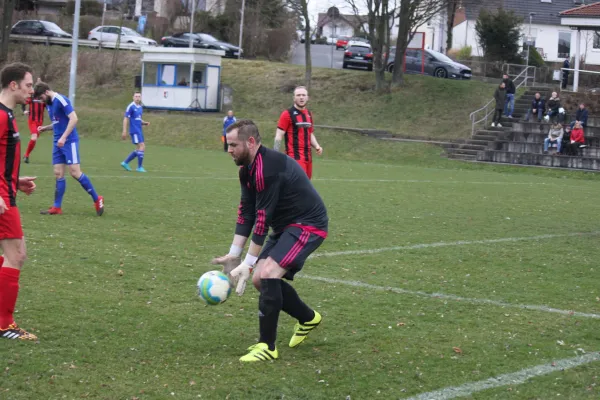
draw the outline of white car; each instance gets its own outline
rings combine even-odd
[[[155,40],[144,37],[134,30],[127,27],[118,28],[120,26],[98,26],[90,31],[88,35],[88,40],[97,40],[103,42],[116,43],[120,34],[121,37],[120,42],[122,43],[157,46],[157,42]]]

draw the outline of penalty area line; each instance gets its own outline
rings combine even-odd
[[[481,391],[511,385],[518,385],[526,383],[528,380],[555,372],[563,371],[600,360],[600,353],[594,352],[580,356],[558,360],[551,363],[542,364],[515,372],[505,374],[479,381],[467,383],[459,386],[445,388],[435,391],[420,394],[405,400],[448,400],[460,397],[465,397]]]
[[[514,304],[495,300],[463,297],[451,294],[437,293],[429,293],[422,291],[414,291],[400,288],[370,284],[359,281],[346,280],[307,275],[300,272],[299,277],[311,280],[323,282],[331,284],[336,284],[366,289],[382,291],[387,291],[395,293],[436,299],[457,301],[459,302],[478,305],[489,305],[504,308],[512,308],[558,314],[568,316],[596,319],[600,319],[600,315],[569,310],[559,309],[542,305]]]

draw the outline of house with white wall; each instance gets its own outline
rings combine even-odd
[[[355,32],[363,25],[365,32],[368,32],[367,16],[364,15],[358,16],[351,14],[341,14],[336,18],[329,18],[326,13],[318,13],[317,30],[317,35],[327,37],[327,38],[334,37],[346,36],[350,37],[355,36]]]
[[[464,20],[453,28],[453,48],[459,49],[466,46],[472,46],[472,56],[483,56],[483,52],[478,40],[475,29],[475,25],[481,9],[485,9],[493,12],[499,8],[507,10],[512,10],[524,20],[521,28],[522,36],[521,45],[526,44],[528,39],[532,47],[536,48],[547,62],[558,62],[575,55],[576,43],[576,33],[567,26],[561,26],[560,12],[592,2],[584,0],[483,0],[479,2],[471,2],[460,10],[465,14]],[[582,56],[586,63],[600,65],[600,35],[594,31],[587,31],[582,33],[580,43]]]

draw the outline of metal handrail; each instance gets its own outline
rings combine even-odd
[[[469,117],[472,123],[472,129],[471,136],[473,137],[475,134],[475,128],[478,123],[485,121],[483,126],[486,126],[488,121],[489,116],[494,112],[494,108],[489,112],[488,109],[492,103],[496,101],[493,99],[481,108],[474,111],[469,115]],[[532,79],[535,83],[535,66],[526,66],[521,73],[516,76],[513,80],[514,81],[520,78],[523,78],[521,82],[514,89],[518,89],[523,85],[527,86],[528,79]],[[486,112],[480,120],[475,120],[477,112],[478,113],[482,111]],[[529,76],[528,72],[531,67],[534,71],[534,76]]]

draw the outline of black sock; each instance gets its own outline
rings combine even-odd
[[[312,320],[315,316],[315,312],[301,300],[293,287],[285,281],[281,280],[281,288],[283,299],[282,310],[303,324]]]
[[[279,313],[282,309],[283,298],[280,279],[261,279],[261,286],[259,300],[259,322],[260,338],[259,342],[266,343],[271,351],[275,350],[275,345]]]

